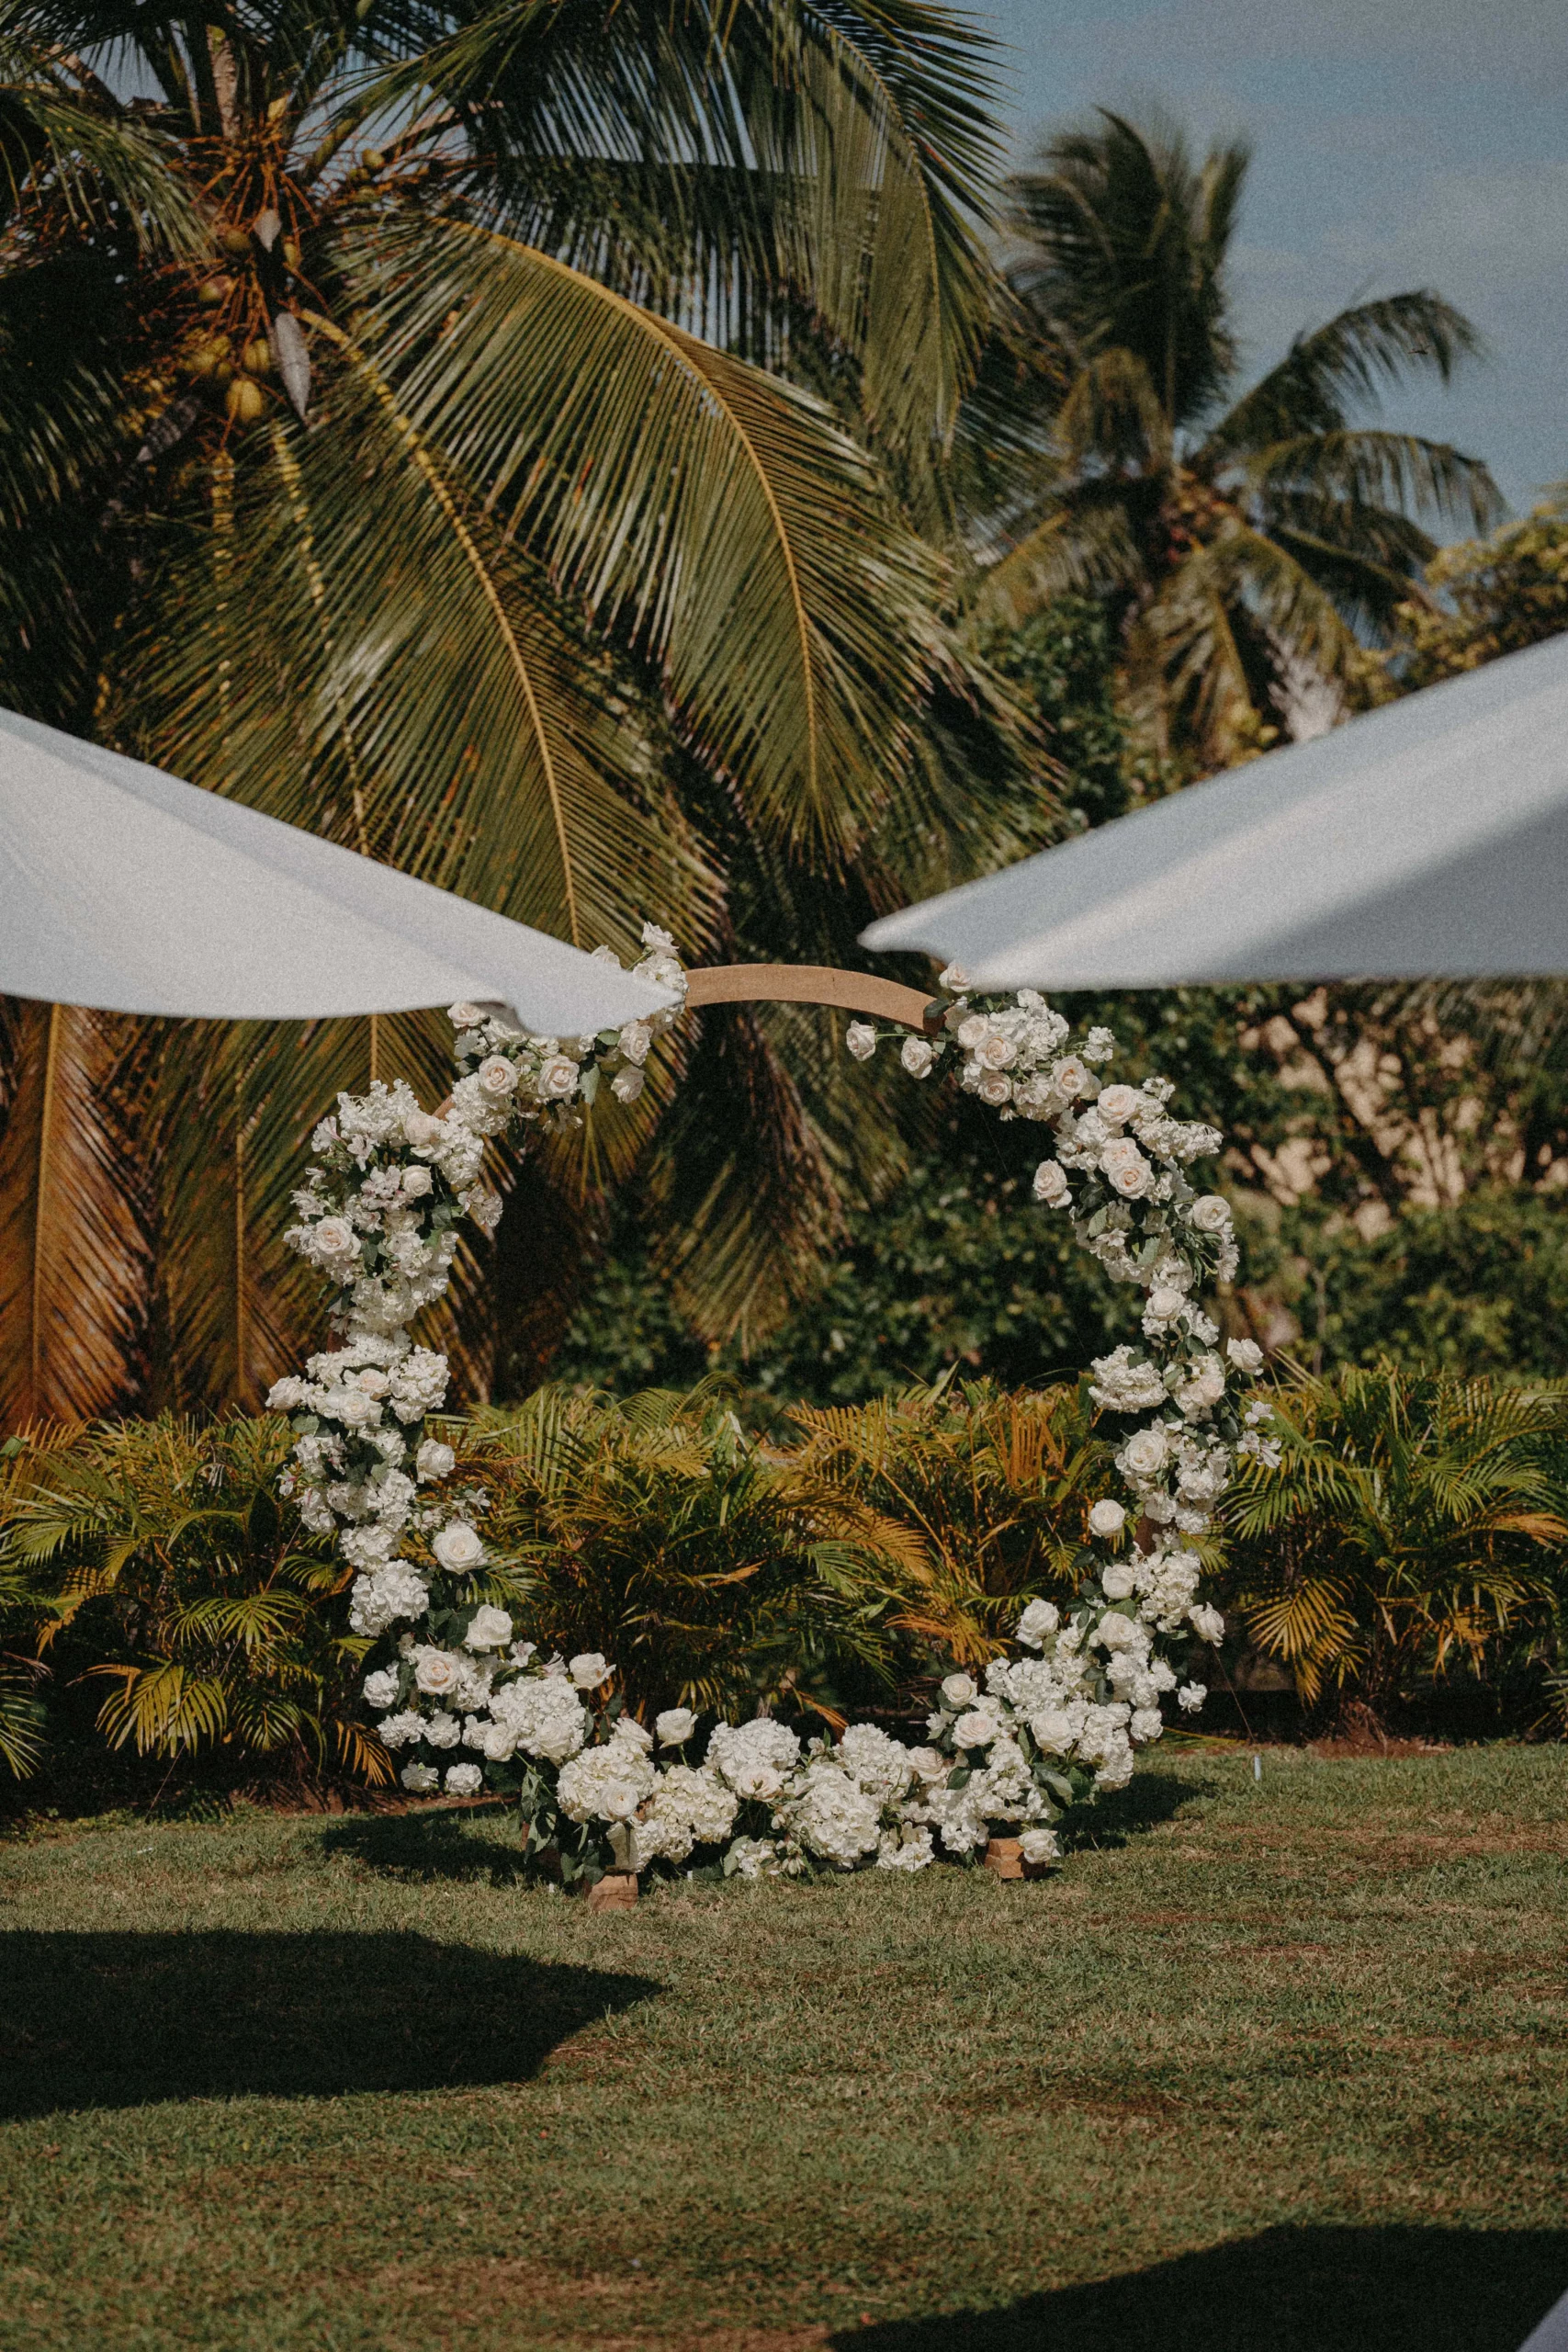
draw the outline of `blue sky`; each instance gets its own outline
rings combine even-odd
[[[1197,141],[1245,133],[1256,150],[1234,263],[1237,310],[1249,366],[1260,368],[1280,352],[1292,334],[1364,294],[1429,284],[1459,304],[1485,333],[1494,356],[1441,390],[1388,406],[1385,419],[1487,458],[1515,509],[1526,509],[1541,485],[1568,477],[1568,0],[969,0],[1002,43],[1002,99],[1020,154],[1041,129],[1105,103],[1128,111],[1155,99],[1185,122]]]

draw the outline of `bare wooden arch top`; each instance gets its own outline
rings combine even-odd
[[[877,977],[830,967],[774,964],[742,964],[689,969],[687,1001],[689,1006],[758,1001],[815,1003],[883,1018],[917,1031],[941,1027],[941,1014],[931,1012],[931,1000],[922,992]]]

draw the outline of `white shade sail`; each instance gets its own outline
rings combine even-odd
[[[0,993],[126,1012],[239,1019],[300,1019],[397,1012],[467,1000],[508,1005],[525,1029],[552,1036],[585,1035],[653,1013],[671,1001],[670,994],[558,941],[389,867],[147,766],[13,714],[0,712]]]
[[[1280,751],[976,882],[872,923],[861,939],[875,950],[917,948],[961,964],[976,989],[1152,987],[1235,980],[1523,977],[1568,973],[1568,635],[1357,718],[1320,739]]]

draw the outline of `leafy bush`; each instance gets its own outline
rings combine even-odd
[[[799,1471],[871,1509],[884,1523],[901,1526],[919,1551],[922,1576],[913,1602],[894,1613],[899,1628],[928,1637],[966,1665],[990,1657],[1023,1598],[1075,1589],[1083,1563],[1089,1507],[1106,1491],[1111,1447],[1091,1434],[1092,1411],[1084,1385],[1009,1393],[987,1382],[953,1389],[942,1382],[854,1408],[798,1408],[792,1418],[805,1438]]]
[[[629,1703],[745,1710],[790,1700],[838,1714],[845,1687],[888,1680],[888,1646],[882,1622],[893,1595],[903,1605],[924,1569],[921,1548],[901,1525],[744,1432],[723,1384],[704,1383],[685,1396],[652,1390],[624,1400],[547,1386],[513,1411],[481,1414],[472,1426],[464,1465],[490,1492],[486,1543],[508,1565],[525,1631],[545,1649],[607,1654],[617,1667]]]
[[[366,1645],[339,1635],[328,1603],[347,1579],[323,1542],[305,1535],[276,1490],[291,1443],[288,1425],[277,1418],[230,1419],[203,1429],[170,1417],[45,1431],[16,1445],[0,1508],[0,1576],[13,1595],[28,1599],[40,1625],[39,1647],[62,1679],[106,1684],[96,1724],[112,1747],[172,1759],[220,1750],[235,1765],[262,1758],[299,1771],[335,1762],[373,1781],[390,1778],[386,1756],[355,1721],[355,1668]]]
[[[1550,1679],[1561,1615],[1568,1534],[1564,1393],[1405,1373],[1389,1363],[1288,1383],[1276,1398],[1284,1456],[1277,1469],[1246,1464],[1225,1508],[1230,1607],[1243,1616],[1258,1648],[1287,1664],[1309,1708],[1333,1696],[1383,1715],[1392,1703],[1456,1672],[1478,1676],[1522,1652]]]

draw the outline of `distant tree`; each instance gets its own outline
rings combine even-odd
[[[1243,143],[1217,144],[1198,165],[1178,129],[1104,113],[1094,126],[1060,132],[1010,185],[1010,221],[1019,240],[1010,273],[1019,315],[1010,458],[989,470],[995,494],[976,524],[990,567],[985,605],[1017,620],[1066,589],[1106,597],[1122,623],[1128,703],[1156,748],[1181,750],[1204,771],[1267,747],[1303,688],[1319,680],[1354,695],[1368,683],[1367,647],[1385,641],[1435,548],[1418,517],[1486,529],[1502,506],[1486,466],[1442,443],[1353,424],[1355,411],[1420,373],[1448,379],[1481,345],[1471,323],[1436,292],[1417,289],[1360,303],[1296,339],[1282,360],[1238,397],[1238,351],[1226,269],[1250,153]],[[1004,370],[993,360],[982,382],[991,413],[1005,406]]]
[[[1440,549],[1426,568],[1425,582],[1430,595],[1400,606],[1390,667],[1400,684],[1414,688],[1478,667],[1503,653],[1522,649],[1568,630],[1568,485],[1560,485],[1524,519],[1500,529],[1485,539],[1463,541]]]

